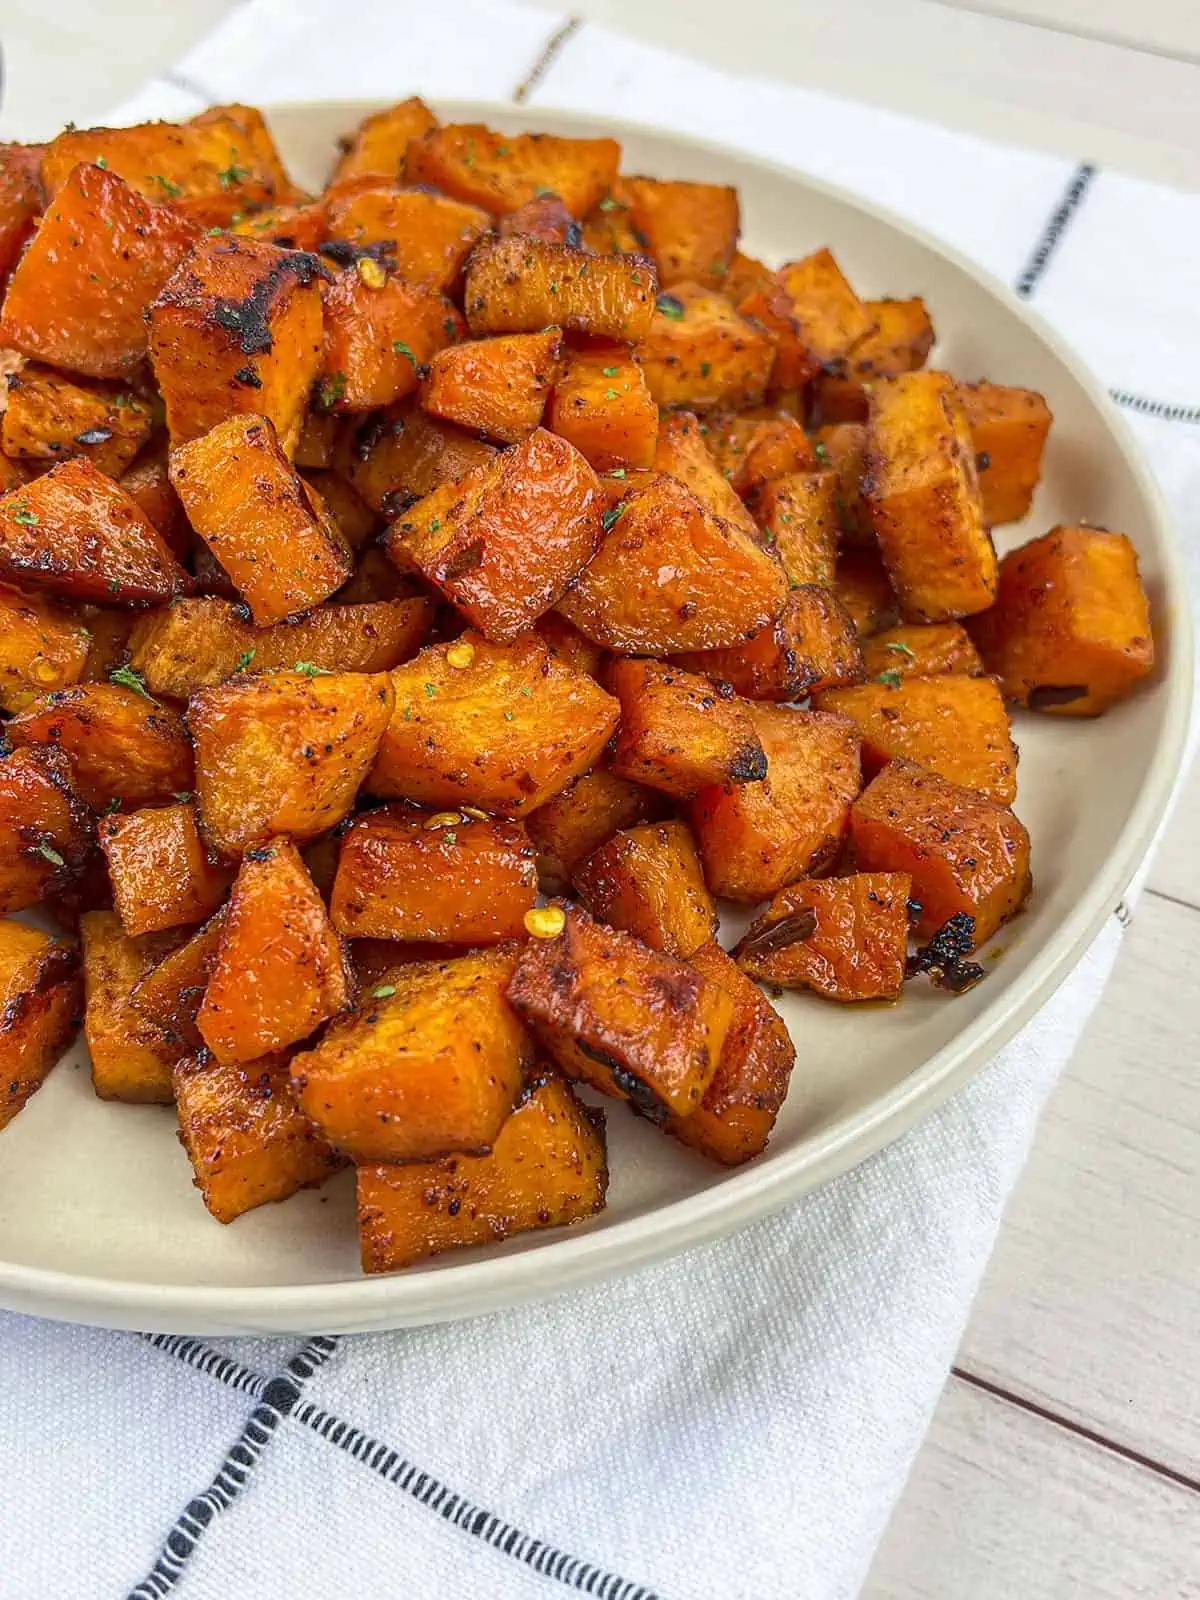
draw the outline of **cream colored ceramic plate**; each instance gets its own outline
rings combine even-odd
[[[957,1000],[915,983],[897,1008],[844,1009],[799,995],[780,1003],[799,1050],[791,1093],[766,1157],[732,1174],[709,1165],[615,1105],[609,1111],[612,1182],[606,1214],[584,1227],[531,1235],[384,1278],[362,1279],[357,1265],[351,1176],[221,1226],[207,1216],[167,1109],[103,1104],[93,1096],[82,1051],[60,1066],[0,1139],[0,1304],[23,1311],[114,1326],[210,1333],[371,1329],[475,1314],[638,1266],[731,1231],[844,1171],[902,1133],[976,1072],[1062,981],[1122,894],[1150,845],[1178,774],[1191,704],[1191,630],[1183,576],[1156,487],[1102,388],[1023,305],[964,261],[899,220],[796,173],[681,137],[559,113],[455,103],[441,108],[448,118],[574,134],[609,133],[624,141],[626,170],[736,184],[742,197],[746,249],[775,263],[829,243],[863,295],[925,295],[941,337],[933,359],[961,376],[1028,385],[1045,393],[1055,414],[1043,485],[1028,524],[1003,531],[1004,543],[1020,542],[1059,521],[1087,519],[1130,533],[1154,604],[1160,667],[1153,685],[1096,723],[1020,717],[1016,731],[1022,751],[1018,810],[1032,832],[1036,889],[1028,912],[993,942],[987,981]],[[280,109],[270,119],[296,176],[316,188],[329,168],[335,139],[373,106],[325,106]]]

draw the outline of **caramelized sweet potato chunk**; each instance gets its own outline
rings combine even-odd
[[[232,875],[209,862],[199,835],[194,808],[189,802],[101,818],[98,837],[108,865],[116,909],[126,934],[134,937],[171,928],[195,924],[210,916],[224,898]]]
[[[869,411],[867,385],[876,378],[894,376],[923,367],[935,340],[934,330],[924,301],[918,297],[905,300],[878,300],[864,302],[876,326],[853,346],[853,353],[838,363],[839,370],[821,375],[816,383],[815,406],[822,423],[866,422]]]
[[[525,234],[479,244],[469,259],[466,272],[463,309],[474,335],[534,332],[553,324],[569,332],[633,344],[646,336],[655,313],[656,275],[652,262],[641,256],[597,257],[584,249],[547,243]]]
[[[335,445],[334,468],[373,509],[394,517],[408,504],[447,482],[457,481],[475,468],[487,465],[496,455],[495,447],[431,417],[417,407],[414,398],[361,419],[347,419]]]
[[[536,848],[539,883],[545,894],[566,892],[576,867],[618,829],[663,818],[668,810],[666,803],[652,790],[620,776],[600,765],[580,777],[540,807],[528,818],[527,831]]]
[[[0,585],[0,709],[11,712],[21,710],[40,694],[74,684],[85,671],[90,640],[87,628],[70,614],[42,597]]]
[[[404,173],[409,184],[428,184],[460,200],[483,208],[496,217],[509,213],[544,190],[557,194],[573,216],[584,216],[614,182],[620,158],[620,145],[610,138],[580,139],[544,134],[499,134],[480,124],[451,124],[424,132],[409,142]]]
[[[442,295],[450,292],[460,280],[464,263],[475,245],[489,229],[490,219],[486,211],[429,191],[380,183],[372,186],[355,186],[330,196],[328,233],[331,238],[346,240],[357,247],[384,245],[383,260],[408,283]]]
[[[707,429],[692,412],[680,411],[664,415],[660,423],[653,464],[655,472],[668,474],[683,483],[707,511],[739,528],[757,543],[761,542],[758,528],[722,466],[716,443],[715,430]]]
[[[877,548],[863,499],[863,478],[867,437],[867,425],[860,423],[840,423],[819,428],[813,436],[814,451],[822,468],[835,472],[837,479],[835,508],[838,525],[844,537],[853,543],[863,545],[873,551]]]
[[[1005,695],[1032,709],[1068,716],[1095,715],[1131,692],[1154,667],[1154,649],[1148,600],[1139,576],[1135,547],[1124,534],[1087,526],[1061,526],[1007,554],[1001,562],[997,603],[972,621],[972,631],[988,670],[996,674]]]
[[[739,202],[736,189],[724,185],[623,176],[620,187],[632,227],[644,241],[644,247],[656,262],[660,285],[665,288],[682,281],[723,290],[723,280],[735,255],[740,226]]]
[[[0,285],[7,279],[30,235],[44,203],[39,173],[44,146],[6,143],[0,145]]]
[[[143,449],[120,478],[120,486],[131,498],[154,527],[177,560],[185,563],[192,550],[194,541],[182,506],[169,478],[167,441],[160,437]]]
[[[7,404],[0,422],[0,444],[6,457],[54,462],[81,457],[107,476],[117,479],[132,461],[151,432],[153,419],[151,403],[124,389],[77,383],[39,363],[30,363],[7,377]]]
[[[751,902],[766,898],[791,881],[828,863],[838,852],[847,829],[851,805],[861,785],[858,735],[853,723],[843,716],[765,705],[748,707],[768,760],[766,779],[729,790],[715,786],[698,794],[689,809],[710,889],[719,896]]]
[[[329,1027],[318,1045],[293,1059],[291,1071],[300,1106],[333,1143],[360,1162],[420,1161],[453,1152],[484,1153],[491,1149],[517,1099],[530,1050],[528,1037],[504,995],[516,964],[515,947],[500,945],[451,960],[398,966],[361,999],[358,1009]]]
[[[864,770],[869,778],[894,757],[903,757],[1004,805],[1015,799],[1017,757],[1003,700],[992,679],[947,673],[937,676],[896,678],[827,691],[816,697],[820,709],[842,713],[854,720],[861,734]]]
[[[444,594],[484,636],[495,643],[510,643],[562,597],[568,585],[590,561],[602,537],[602,509],[597,476],[582,455],[569,443],[539,428],[525,442],[501,454],[492,465],[455,484],[444,485],[409,509],[389,530],[386,549],[401,566],[411,565]]]
[[[225,1224],[257,1206],[285,1199],[303,1188],[317,1186],[345,1164],[298,1108],[291,1088],[286,1058],[275,1054],[239,1066],[223,1064],[204,1052],[175,1066],[172,1086],[178,1114],[180,1137],[193,1168],[195,1184],[212,1216]]]
[[[582,1105],[562,1078],[540,1071],[525,1084],[517,1105],[500,1130],[490,1154],[447,1156],[431,1162],[362,1166],[357,1169],[360,1244],[364,1273],[391,1272],[451,1249],[500,1241],[517,1232],[582,1221],[603,1209],[608,1180],[603,1112]]]
[[[387,674],[283,672],[266,677],[237,677],[193,696],[186,716],[196,752],[196,785],[202,832],[210,848],[231,856],[280,835],[309,841],[336,824],[350,811],[358,790],[375,756],[392,710],[393,692]]]
[[[118,378],[134,372],[146,355],[148,339],[145,311],[199,236],[198,228],[170,208],[149,203],[114,172],[83,164],[71,172],[41,219],[38,229],[11,276],[0,315],[0,343],[62,368],[100,378]]]
[[[876,549],[843,548],[839,554],[834,575],[833,590],[839,601],[852,620],[860,637],[864,639],[892,626],[898,619],[897,597]]]
[[[331,412],[310,408],[303,416],[293,459],[295,467],[304,471],[329,468],[333,466],[336,438],[339,424],[336,416]]]
[[[985,521],[991,526],[1019,520],[1028,513],[1041,473],[1042,458],[1053,416],[1043,397],[1035,391],[983,383],[958,385],[958,393],[966,419],[976,460]]]
[[[425,364],[466,331],[455,306],[443,296],[388,272],[376,262],[363,259],[358,270],[341,271],[324,295],[324,359],[319,395],[321,406],[339,412],[364,412],[390,405],[417,389]],[[375,270],[366,277],[368,265]]]
[[[792,313],[799,326],[805,345],[819,363],[832,362],[852,352],[875,328],[875,319],[867,304],[854,293],[830,250],[822,249],[809,256],[783,266],[777,275],[792,303]]]
[[[342,184],[352,179],[383,177],[396,181],[404,176],[408,142],[438,126],[437,119],[426,103],[417,96],[412,96],[362,120],[348,137],[342,140],[342,152],[331,179],[332,184]]]
[[[242,412],[226,419],[204,435],[171,451],[170,475],[190,520],[249,605],[256,624],[265,627],[320,602],[334,592],[351,575],[352,563],[337,525],[287,460],[271,423],[265,416]]]
[[[663,1129],[684,1144],[725,1165],[737,1165],[763,1152],[788,1089],[796,1052],[782,1019],[761,993],[714,940],[694,951],[688,960],[704,977],[724,990],[734,1003],[734,1015],[713,1077],[699,1106],[686,1117],[668,1116]]]
[[[315,251],[329,236],[327,206],[325,196],[304,203],[276,205],[236,216],[229,229],[232,233],[262,240],[282,248]]]
[[[676,658],[680,666],[731,688],[746,699],[790,701],[825,688],[861,682],[865,671],[852,620],[832,591],[815,584],[793,587],[781,617],[746,643],[725,649],[685,653]]]
[[[739,314],[725,297],[694,283],[677,283],[656,298],[654,319],[639,339],[638,354],[651,395],[660,406],[683,406],[699,411],[721,406],[736,407],[756,403],[765,392],[775,358],[774,344],[762,327]]]
[[[509,237],[515,235],[530,235],[546,242],[579,245],[582,240],[580,225],[574,220],[561,197],[552,193],[542,193],[525,202],[514,211],[508,213],[498,221],[496,231],[499,237]]]
[[[74,793],[69,757],[49,744],[35,744],[0,757],[0,912],[9,913],[26,909],[46,897],[57,897],[71,889],[82,876],[94,846],[95,830],[91,814]]]
[[[891,762],[861,794],[851,812],[851,835],[856,863],[863,872],[909,873],[912,883],[911,896],[922,907],[916,930],[921,937],[933,934],[953,916],[963,913],[973,919],[975,945],[983,944],[1003,922],[1020,910],[1030,890],[1029,839],[1024,827],[1008,808],[904,759]]]
[[[908,901],[912,881],[906,872],[889,873],[857,873],[850,876],[800,882],[782,889],[749,928],[735,953],[739,968],[756,980],[785,987],[806,987],[828,999],[847,1002],[899,998],[905,975],[909,932]]]
[[[341,535],[343,542],[354,552],[361,552],[379,528],[379,518],[348,482],[331,471],[308,469],[300,472],[315,502],[329,512]]]
[[[631,935],[604,926],[576,908],[564,908],[564,925],[556,937],[532,939],[524,948],[508,989],[508,998],[567,1076],[584,1081],[607,1095],[627,1099],[652,1116],[686,1115],[699,1105],[710,1082],[734,1014],[730,996],[690,966],[650,948]]]
[[[968,632],[960,624],[951,622],[939,624],[912,624],[900,626],[874,635],[863,646],[864,663],[868,677],[886,682],[895,677],[930,676],[945,674],[980,675],[983,671],[983,664]]]
[[[171,1104],[172,1096],[171,1070],[182,1053],[178,1041],[132,1003],[133,988],[168,951],[175,936],[163,933],[136,940],[127,936],[115,911],[86,911],[80,918],[85,999],[84,1030],[91,1061],[93,1086],[99,1098],[134,1103]]]
[[[567,352],[565,369],[552,392],[546,414],[546,427],[575,446],[599,472],[624,466],[649,467],[653,462],[659,426],[659,410],[649,392],[639,364],[620,347],[611,347]]]
[[[5,918],[0,921],[0,1130],[13,1120],[50,1072],[74,1034],[80,1009],[81,993],[78,952],[39,930]]]
[[[779,417],[773,419],[737,418],[731,430],[716,430],[710,441],[733,490],[744,498],[750,498],[771,481],[792,474],[816,470],[817,458],[805,430],[794,417]],[[727,456],[722,448],[728,441],[732,446]]]
[[[470,804],[508,818],[527,815],[592,766],[616,726],[620,706],[590,678],[558,661],[537,635],[528,632],[509,645],[494,645],[469,634],[452,644],[432,645],[391,674],[396,706],[365,787],[379,796],[405,798],[436,807]],[[473,652],[468,659],[462,647],[469,644]]]
[[[332,924],[344,935],[409,941],[443,941],[474,947],[524,936],[523,915],[535,905],[538,885],[534,848],[520,824],[457,811],[429,812],[402,803],[364,813],[354,822],[342,841],[330,903]]]
[[[170,950],[137,981],[130,992],[130,1000],[138,1012],[162,1029],[169,1039],[189,1053],[199,1052],[205,1045],[195,1021],[217,958],[228,905],[222,907],[181,945]]]
[[[838,528],[836,504],[838,479],[831,470],[789,472],[764,483],[754,500],[754,514],[767,542],[777,552],[791,585],[832,585],[836,568]]]
[[[423,408],[441,418],[504,443],[516,443],[526,438],[541,422],[550,390],[559,377],[562,360],[562,336],[557,328],[549,328],[535,334],[520,334],[464,343],[441,351],[432,360],[420,394]]]
[[[621,721],[612,756],[612,769],[618,776],[650,786],[676,798],[688,798],[711,785],[734,785],[762,779],[766,773],[766,756],[748,711],[738,699],[718,693],[707,679],[657,661],[641,659],[614,659],[605,678],[608,687],[621,701]]]
[[[755,282],[739,292],[732,282],[723,286],[725,294],[735,303],[739,316],[763,330],[774,350],[768,384],[775,393],[801,391],[822,368],[821,360],[809,345],[806,331],[791,297],[773,274],[765,273],[765,281]]]
[[[197,1028],[217,1061],[245,1063],[308,1037],[323,1022],[347,1006],[350,999],[350,973],[343,944],[328,917],[326,908],[294,845],[285,839],[246,852],[230,895],[216,958],[197,1017]]]
[[[556,611],[550,611],[537,619],[533,629],[547,646],[552,656],[563,664],[587,675],[597,677],[606,652],[593,641],[586,638]]]
[[[702,944],[716,936],[717,908],[706,886],[696,846],[686,822],[674,821],[645,825],[618,832],[585,859],[573,872],[574,889],[597,920],[633,935],[653,949],[686,959]]]

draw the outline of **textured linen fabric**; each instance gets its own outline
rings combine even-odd
[[[1039,1016],[981,1075],[912,1133],[815,1195],[729,1239],[620,1280],[488,1318],[406,1332],[335,1339],[211,1341],[102,1332],[0,1314],[0,1371],[8,1511],[0,1569],[0,1599],[183,1596],[186,1600],[529,1599],[572,1591],[626,1600],[841,1600],[857,1593],[935,1405],[1038,1115],[1108,977],[1121,937],[1115,918]],[[566,106],[675,127],[794,163],[903,212],[1008,279],[1067,335],[1119,397],[1162,483],[1200,578],[1200,198],[777,83],[740,79],[549,12],[483,0],[442,7],[360,0],[351,25],[333,0],[249,0],[173,71],[121,109],[123,119],[187,115],[209,101],[467,95],[507,100],[523,84],[527,106]]]

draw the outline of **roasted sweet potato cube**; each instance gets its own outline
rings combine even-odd
[[[1028,513],[1040,477],[1043,453],[1053,416],[1044,398],[1036,391],[983,383],[958,385],[958,394],[965,413],[975,457],[985,521],[991,526],[1019,520]]]
[[[752,636],[778,616],[787,598],[787,584],[781,568],[743,529],[709,512],[684,485],[666,474],[631,492],[626,500],[606,513],[607,534],[595,557],[560,603],[560,610],[582,633],[614,650],[656,654],[723,647]]]
[[[1131,692],[1153,668],[1155,658],[1148,600],[1140,579],[1135,548],[1126,535],[1088,526],[1061,526],[1007,554],[1001,563],[996,604],[972,620],[972,631],[987,668],[998,677],[1003,694],[1033,709],[1066,716],[1096,715]]]
[[[352,562],[337,524],[285,457],[272,423],[265,417],[243,412],[225,419],[204,436],[171,451],[170,477],[191,522],[248,603],[256,624],[263,627],[313,606],[333,593],[351,574]]]
[[[386,987],[387,976],[398,966],[454,960],[467,953],[460,947],[436,941],[408,942],[380,939],[360,939],[349,942],[350,958],[356,981],[358,999],[379,997],[367,993],[377,987]]]
[[[197,1017],[197,1028],[219,1062],[247,1062],[306,1038],[323,1022],[349,1005],[351,976],[343,943],[330,921],[324,904],[294,845],[285,839],[246,852],[231,891],[216,958]]]
[[[345,1165],[298,1108],[290,1083],[286,1056],[272,1055],[242,1065],[222,1064],[206,1051],[180,1062],[174,1070],[173,1083],[180,1137],[193,1168],[195,1184],[212,1216],[225,1224],[257,1206],[286,1199],[303,1188],[316,1186]]]
[[[695,843],[686,822],[672,821],[620,830],[576,867],[572,884],[583,902],[599,921],[630,933],[655,950],[686,959],[717,932],[717,910],[706,885]]]
[[[851,836],[857,868],[865,872],[909,873],[912,899],[922,908],[915,929],[921,937],[931,935],[959,913],[973,918],[975,945],[982,944],[1025,903],[1030,887],[1028,832],[1008,808],[908,761],[892,761],[863,792],[851,810]]]
[[[416,404],[415,397],[362,419],[354,418],[344,421],[335,446],[334,468],[373,509],[394,517],[416,498],[426,495],[442,484],[458,480],[474,469],[488,464],[496,455],[495,447],[427,415]]]
[[[598,257],[583,248],[547,243],[524,234],[480,243],[467,263],[463,307],[473,335],[534,332],[553,324],[568,332],[635,344],[647,334],[654,316],[657,279],[652,261],[642,256]]]
[[[916,621],[941,621],[981,611],[991,604],[996,591],[997,571],[995,551],[984,520],[971,436],[953,380],[941,372],[919,371],[873,383],[862,484],[865,509],[905,615]]]
[[[525,202],[514,211],[508,213],[498,221],[496,231],[499,237],[510,237],[516,235],[530,235],[546,242],[579,245],[582,241],[581,229],[560,197],[552,193],[542,193]]]
[[[356,1011],[330,1025],[317,1046],[293,1059],[291,1070],[300,1105],[332,1143],[360,1162],[418,1161],[453,1152],[487,1153],[516,1102],[530,1050],[529,1039],[504,995],[516,964],[515,946],[499,945],[451,960],[400,965],[363,997]]]
[[[222,907],[181,945],[170,950],[137,981],[130,992],[130,999],[137,1012],[162,1029],[169,1038],[186,1052],[195,1053],[206,1047],[195,1021],[217,958],[227,906]]]
[[[14,912],[26,909],[46,897],[60,897],[77,884],[88,863],[95,842],[95,826],[90,812],[73,791],[70,758],[49,744],[35,744],[0,757],[0,912]]]
[[[321,406],[337,412],[363,412],[390,405],[417,389],[424,368],[434,355],[466,332],[455,306],[442,295],[387,272],[378,262],[364,258],[359,269],[342,271],[324,294],[324,343],[323,374],[318,392]]]
[[[768,274],[766,282],[757,282],[739,295],[732,284],[723,285],[725,294],[735,303],[740,316],[763,330],[769,339],[774,352],[769,381],[772,391],[800,391],[821,369],[821,360],[809,345],[806,332],[791,297],[776,278]]]
[[[486,211],[429,191],[380,183],[372,186],[355,186],[331,195],[328,207],[328,236],[345,240],[357,247],[384,246],[382,260],[410,284],[438,294],[448,294],[460,281],[464,264],[473,247],[489,229],[490,219]]]
[[[707,979],[724,989],[734,1003],[734,1015],[713,1077],[698,1108],[685,1117],[669,1116],[663,1124],[664,1131],[705,1155],[726,1165],[737,1165],[761,1153],[767,1143],[788,1088],[796,1052],[783,1021],[753,982],[747,978],[714,940],[694,951],[688,961]]]
[[[813,437],[814,451],[821,467],[837,474],[837,490],[835,507],[839,528],[848,540],[875,550],[875,541],[863,501],[862,484],[868,428],[862,423],[839,423],[817,429]]]
[[[34,701],[7,724],[7,736],[15,747],[53,743],[70,756],[75,790],[81,799],[100,812],[117,798],[132,807],[164,802],[177,792],[191,789],[193,774],[192,749],[179,716],[143,693],[116,683],[90,683],[58,691]]]
[[[906,872],[860,873],[821,880],[808,880],[783,888],[747,930],[734,955],[741,970],[759,982],[810,989],[828,999],[846,1002],[899,998],[904,980],[908,948],[910,877]]]
[[[0,498],[0,579],[43,589],[72,600],[131,606],[162,603],[188,590],[190,579],[131,496],[87,461],[68,461]]]
[[[736,304],[758,289],[769,286],[778,286],[778,280],[772,270],[764,262],[737,249],[727,271],[722,277],[721,286],[722,292]]]
[[[754,499],[754,514],[768,544],[776,551],[791,584],[831,586],[836,569],[838,526],[836,503],[838,482],[836,474],[827,470],[790,472],[764,483]]]
[[[863,644],[863,656],[867,677],[887,682],[895,677],[930,676],[945,674],[980,675],[983,671],[983,664],[968,632],[958,623],[904,625],[876,634]]]
[[[151,204],[113,172],[86,164],[73,170],[42,217],[36,233],[11,276],[0,316],[0,343],[62,368],[100,378],[117,378],[134,372],[146,355],[148,335],[144,313],[199,236],[199,228],[169,208]]]
[[[321,370],[323,353],[321,298],[316,280],[321,267],[312,256],[283,250],[259,240],[226,234],[202,238],[172,273],[149,308],[150,352],[155,376],[162,393],[173,447],[203,435],[233,413],[251,412],[271,420],[287,453],[294,449],[312,385]]]
[[[637,351],[650,393],[660,406],[684,406],[699,411],[722,406],[735,408],[756,403],[766,390],[775,357],[774,345],[762,327],[739,314],[724,296],[694,283],[677,283],[656,298],[653,320],[641,338]]]
[[[341,141],[342,152],[331,179],[333,185],[368,177],[386,177],[394,181],[403,177],[408,143],[413,139],[438,126],[437,118],[425,102],[415,95],[363,119],[348,136]]]
[[[565,367],[551,395],[546,414],[546,427],[575,446],[599,472],[623,466],[648,467],[653,461],[659,425],[659,411],[648,390],[640,366],[619,346],[567,352]]]
[[[194,542],[183,508],[169,478],[168,451],[165,437],[160,436],[145,447],[120,477],[120,485],[146,516],[177,560],[185,564],[191,554]]]
[[[434,415],[504,443],[516,443],[526,438],[541,422],[551,388],[558,379],[562,362],[562,336],[557,328],[549,328],[535,334],[520,334],[467,342],[443,350],[433,357],[421,390],[421,405]]]
[[[844,609],[851,618],[860,637],[864,639],[892,626],[897,621],[899,607],[889,578],[876,549],[851,547],[840,550],[834,575],[833,590]]]
[[[733,696],[720,694],[707,679],[655,660],[621,659],[610,664],[605,683],[621,702],[621,721],[612,755],[612,770],[621,777],[649,786],[677,798],[688,798],[711,785],[734,785],[762,779],[766,774],[766,757],[747,708]]]
[[[733,486],[714,446],[715,430],[708,429],[692,412],[680,411],[664,415],[661,420],[653,463],[656,472],[669,474],[684,484],[706,510],[739,528],[756,542],[760,542],[758,527]]]
[[[861,682],[865,674],[861,651],[852,620],[832,591],[816,584],[793,587],[781,617],[744,644],[718,650],[686,653],[678,657],[678,665],[728,687],[748,700],[791,701],[822,689]]]
[[[282,248],[315,251],[329,238],[327,202],[325,196],[313,200],[294,204],[282,204],[238,215],[229,227],[232,233],[262,240]]]
[[[447,1156],[431,1162],[362,1166],[357,1169],[359,1226],[363,1271],[369,1273],[391,1272],[452,1249],[500,1241],[517,1232],[582,1221],[603,1209],[608,1180],[603,1112],[584,1106],[558,1075],[540,1072],[526,1082],[517,1105],[501,1129],[490,1154]]]
[[[1017,757],[1002,696],[992,679],[956,674],[895,678],[822,692],[815,701],[819,708],[848,715],[860,729],[864,771],[869,778],[890,760],[900,756],[1006,805],[1015,798],[1017,786]]]
[[[715,429],[709,434],[709,444],[732,489],[743,498],[751,498],[769,482],[790,474],[811,472],[817,468],[817,458],[805,430],[794,417],[782,417],[773,419],[736,419],[731,427]]]
[[[584,216],[613,184],[620,159],[620,144],[609,138],[579,139],[537,133],[499,134],[480,124],[452,124],[424,132],[409,142],[404,173],[409,184],[428,184],[460,200],[482,207],[495,216],[503,216],[545,190],[557,194],[573,216]]]
[[[866,422],[870,410],[866,386],[876,378],[894,376],[923,367],[935,340],[934,330],[924,301],[920,297],[904,300],[879,300],[864,302],[876,326],[853,346],[853,352],[838,363],[838,370],[820,375],[815,386],[815,407],[823,423]]]
[[[193,696],[186,715],[196,754],[196,786],[202,834],[217,854],[234,855],[279,835],[311,841],[346,816],[378,749],[393,706],[393,691],[387,674],[282,672],[264,677],[239,676]]]
[[[854,724],[843,716],[768,705],[753,705],[749,710],[768,760],[767,778],[728,790],[716,787],[702,791],[688,807],[710,889],[717,895],[749,903],[763,899],[804,874],[817,871],[835,858],[847,830],[851,805],[861,786],[859,740]]]
[[[345,544],[354,552],[361,551],[380,527],[378,515],[358,494],[349,483],[332,471],[305,469],[300,473],[313,498],[331,514]]]
[[[118,479],[150,435],[154,420],[150,402],[123,388],[77,383],[39,363],[29,363],[7,377],[7,405],[0,421],[0,444],[6,457],[54,462],[81,457],[107,476]]]
[[[0,585],[0,709],[10,712],[21,710],[40,694],[69,686],[79,680],[85,669],[89,646],[89,632],[80,620],[43,597]]]
[[[660,285],[665,288],[682,281],[719,289],[734,258],[740,227],[738,194],[734,187],[704,183],[661,180],[637,176],[621,178],[620,186],[632,226],[645,242],[644,247],[656,262]]]
[[[199,835],[194,808],[189,802],[104,817],[99,823],[99,837],[112,883],[115,906],[125,932],[134,937],[170,928],[193,925],[212,915],[225,896],[232,874],[210,863]]]
[[[606,653],[598,644],[586,638],[556,611],[549,611],[536,620],[534,630],[547,646],[553,657],[569,667],[597,678]]]
[[[792,302],[793,312],[807,347],[820,363],[832,362],[854,351],[858,343],[869,335],[875,326],[875,319],[867,304],[854,292],[830,251],[822,248],[808,257],[784,265],[777,275]]]
[[[79,682],[96,683],[108,681],[113,673],[128,665],[129,641],[141,613],[131,610],[109,610],[93,606],[85,606],[78,611],[89,633],[88,656]],[[139,687],[134,683],[127,683],[126,687]]]
[[[725,992],[685,964],[648,947],[629,934],[601,925],[580,909],[563,907],[565,924],[555,937],[531,939],[522,951],[507,996],[563,1071],[608,1095],[629,1100],[648,1115],[687,1114],[699,1105],[712,1077],[733,1015],[733,1004]]]
[[[435,807],[469,804],[502,816],[520,818],[530,813],[593,765],[616,725],[620,706],[589,677],[561,663],[536,634],[526,633],[509,645],[492,644],[471,633],[452,643],[430,646],[391,674],[396,706],[365,788],[379,796],[405,798]]]
[[[539,883],[544,893],[555,894],[568,891],[575,867],[619,829],[663,818],[670,813],[667,803],[655,791],[620,776],[600,765],[586,773],[540,807],[528,818],[527,831],[536,848]]]
[[[0,285],[7,279],[33,229],[44,203],[39,173],[44,146],[7,143],[0,145]]]
[[[609,190],[584,217],[580,225],[581,241],[587,248],[599,254],[648,254],[648,242],[634,227],[629,197],[625,193],[623,181],[618,179]]]
[[[131,995],[136,984],[163,958],[178,937],[173,934],[158,934],[135,940],[126,935],[116,912],[98,910],[84,912],[80,918],[85,998],[84,1030],[91,1061],[93,1086],[99,1098],[134,1103],[170,1104],[173,1097],[171,1077],[173,1066],[183,1052],[178,1040],[134,1005]]]
[[[332,924],[344,935],[409,941],[443,941],[476,947],[524,936],[523,915],[535,905],[538,886],[535,849],[520,824],[456,811],[431,812],[397,803],[359,816],[343,838],[330,903]]]
[[[335,445],[339,425],[337,417],[331,412],[310,408],[303,417],[293,458],[294,465],[300,470],[325,469],[333,466]]]
[[[76,1029],[81,1006],[80,966],[78,952],[39,930],[6,918],[0,921],[0,1130],[10,1123],[41,1084],[64,1051]]]

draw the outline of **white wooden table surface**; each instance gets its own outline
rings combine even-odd
[[[1200,877],[1200,771],[1187,786],[1105,998],[1048,1109],[927,1441],[864,1592],[877,1600],[1200,1600]],[[582,0],[573,10],[691,54],[814,85],[1011,139],[1016,111],[1025,141],[1190,186],[1200,183],[1200,11],[1197,0],[826,0]],[[225,14],[232,0],[111,0],[101,8],[80,0],[4,0],[0,26],[6,66],[0,137],[45,137],[70,117],[84,124],[175,60]]]

